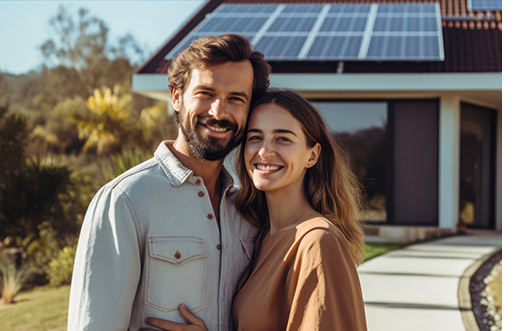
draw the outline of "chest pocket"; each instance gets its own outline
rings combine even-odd
[[[147,270],[145,298],[145,303],[161,311],[167,312],[177,310],[181,303],[185,304],[194,312],[202,310],[205,302],[206,260],[202,239],[190,237],[149,237],[149,255],[147,263]]]

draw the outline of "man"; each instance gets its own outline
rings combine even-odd
[[[233,203],[236,194],[231,177],[223,166],[224,157],[239,143],[243,135],[251,100],[266,91],[270,69],[261,53],[252,50],[247,40],[239,35],[229,34],[202,38],[195,41],[172,62],[168,71],[171,100],[179,127],[177,140],[162,142],[151,159],[131,169],[104,186],[96,195],[89,206],[80,235],[74,268],[70,298],[68,330],[135,330],[147,326],[144,321],[148,316],[185,323],[178,311],[180,304],[184,304],[189,310],[202,319],[210,330],[230,330],[231,301],[235,293],[238,280],[250,260],[256,230],[240,218]]]

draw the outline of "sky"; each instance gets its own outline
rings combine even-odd
[[[50,19],[57,14],[59,6],[63,4],[69,7],[71,13],[77,14],[79,8],[87,8],[90,14],[103,20],[109,29],[109,39],[110,43],[130,32],[139,43],[148,48],[147,59],[162,46],[186,21],[190,16],[204,4],[205,0],[139,1],[70,1],[24,1],[0,0],[0,71],[15,74],[21,74],[37,68],[44,62],[39,47],[43,43],[53,35],[49,23]]]

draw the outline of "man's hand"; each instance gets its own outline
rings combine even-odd
[[[182,324],[162,319],[154,318],[148,318],[144,321],[148,324],[167,331],[200,331],[207,330],[205,323],[201,319],[197,317],[182,303],[179,307],[180,313],[189,324]],[[143,328],[138,331],[156,331],[158,330],[150,329]]]

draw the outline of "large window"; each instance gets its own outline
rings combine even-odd
[[[314,102],[329,125],[335,133],[342,146],[349,154],[352,169],[362,185],[365,194],[366,206],[363,217],[365,221],[381,223],[387,220],[386,208],[387,204],[387,146],[386,142],[388,111],[387,102]]]

